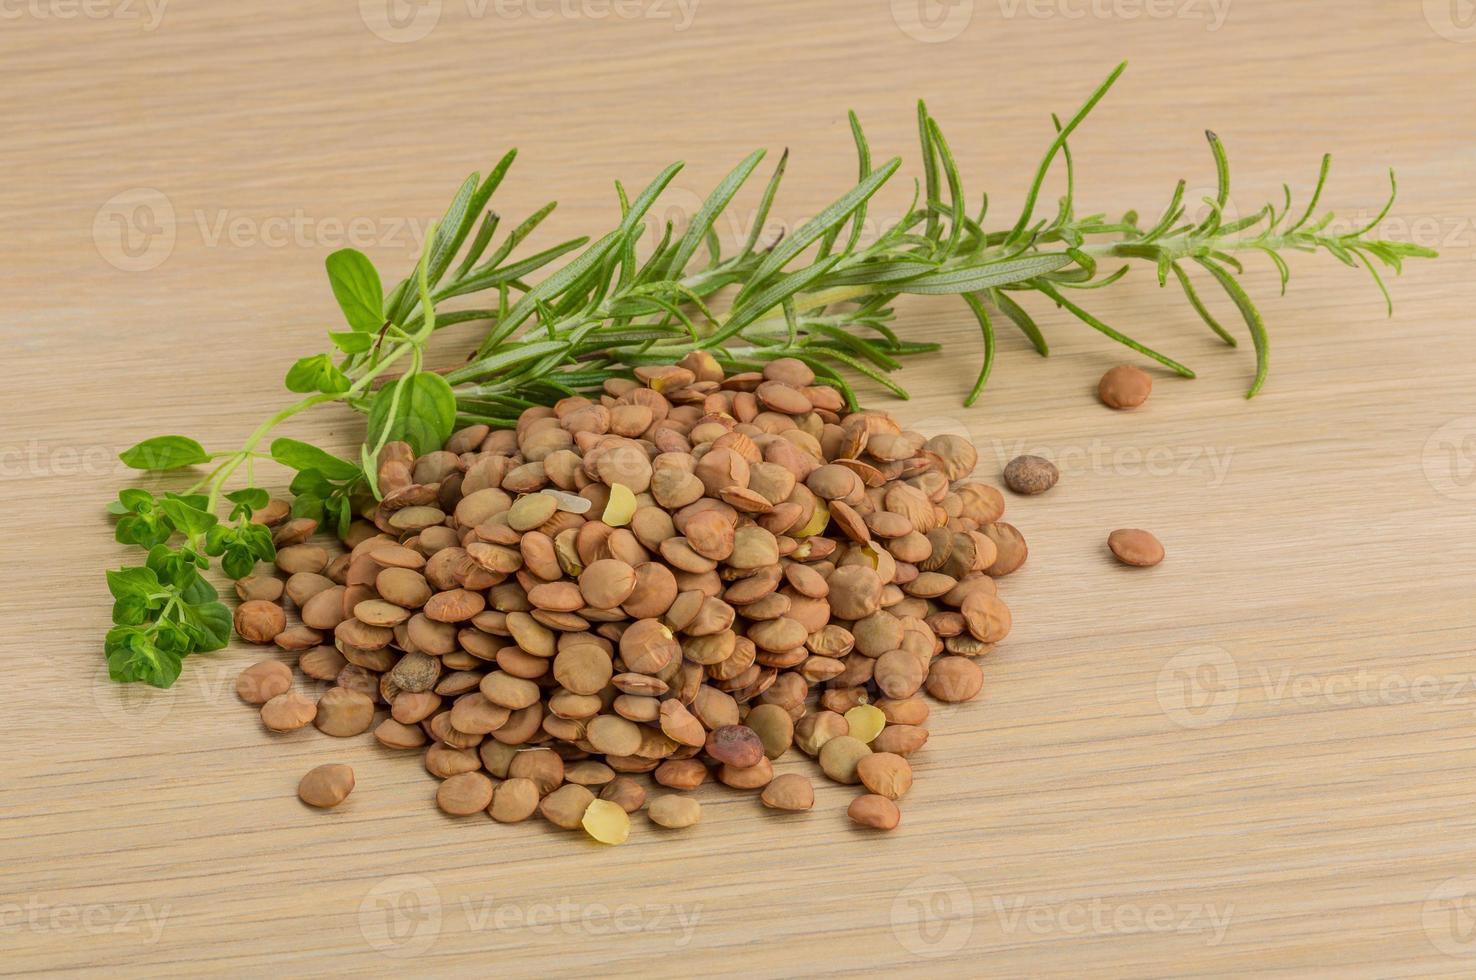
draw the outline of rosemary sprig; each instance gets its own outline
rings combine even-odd
[[[1069,138],[1117,79],[1125,66],[1119,66],[1058,130],[1034,177],[1021,212],[1007,231],[985,231],[988,197],[975,216],[969,216],[961,175],[939,124],[920,102],[917,127],[924,165],[921,198],[870,244],[860,242],[868,202],[901,168],[896,157],[873,169],[870,146],[854,113],[850,119],[859,159],[859,181],[820,214],[767,250],[757,245],[788,160],[782,157],[763,191],[754,230],[738,253],[724,257],[713,227],[764,158],[763,150],[749,155],[715,188],[678,239],[670,226],[652,255],[638,259],[635,246],[650,208],[681,167],[674,163],[631,201],[621,188],[622,222],[508,307],[508,289],[523,283],[501,278],[501,306],[483,312],[492,324],[468,364],[449,373],[462,419],[509,426],[524,405],[592,388],[639,365],[673,360],[694,349],[710,350],[732,370],[751,370],[776,357],[798,357],[856,401],[842,371],[859,372],[905,399],[907,392],[889,376],[902,356],[936,350],[937,344],[903,341],[892,327],[895,300],[908,294],[961,296],[980,325],[986,355],[965,405],[978,399],[994,363],[994,320],[1011,321],[1044,356],[1049,348],[1035,320],[1014,297],[1035,292],[1083,323],[1187,378],[1190,368],[1116,330],[1067,297],[1067,291],[1108,287],[1128,274],[1129,264],[1102,273],[1101,260],[1140,260],[1154,263],[1161,286],[1173,275],[1195,310],[1226,343],[1235,344],[1194,286],[1186,268],[1201,268],[1242,314],[1257,353],[1257,369],[1247,397],[1262,389],[1268,368],[1268,343],[1262,315],[1236,277],[1244,270],[1236,254],[1257,251],[1275,263],[1284,289],[1289,271],[1282,252],[1325,250],[1346,264],[1364,266],[1389,301],[1378,264],[1399,272],[1403,259],[1436,254],[1419,246],[1367,237],[1392,207],[1394,194],[1375,220],[1351,232],[1330,233],[1331,214],[1313,219],[1329,172],[1326,157],[1308,208],[1292,222],[1290,189],[1282,210],[1270,204],[1246,220],[1224,221],[1231,186],[1223,143],[1208,133],[1217,173],[1217,191],[1204,221],[1188,221],[1182,180],[1159,221],[1144,229],[1133,211],[1118,220],[1076,215]],[[1066,163],[1067,187],[1053,218],[1034,217],[1042,188],[1058,156]],[[712,313],[717,292],[736,286],[736,294],[721,317]],[[484,289],[475,281],[436,291],[437,298]]]

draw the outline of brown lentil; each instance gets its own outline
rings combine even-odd
[[[579,828],[586,809],[595,798],[594,794],[587,788],[576,784],[566,784],[542,799],[538,806],[540,813],[551,823],[563,829],[572,830]]]
[[[764,744],[754,730],[744,725],[723,725],[708,734],[705,744],[706,754],[719,763],[741,769],[757,765],[765,756]]]
[[[443,812],[453,816],[466,816],[485,810],[493,801],[494,786],[492,782],[485,774],[478,772],[464,772],[452,776],[443,781],[437,789],[436,803]]]
[[[269,643],[286,628],[285,612],[280,605],[265,600],[253,599],[241,603],[237,608],[234,615],[234,627],[237,634],[249,642],[260,644]]]
[[[1165,549],[1155,536],[1147,531],[1139,529],[1120,529],[1111,532],[1108,539],[1109,547],[1116,558],[1123,564],[1139,567],[1151,567],[1160,563],[1165,556]]]
[[[894,800],[900,799],[910,789],[912,782],[912,770],[906,759],[899,755],[888,752],[875,752],[860,759],[857,765],[857,773],[862,784],[872,793]]]
[[[333,687],[323,694],[318,703],[314,722],[320,731],[338,737],[349,737],[367,731],[372,724],[374,716],[374,703],[365,693],[343,687]]]
[[[304,775],[298,785],[298,795],[306,804],[321,808],[332,808],[343,802],[352,791],[355,785],[354,772],[350,766],[343,764],[325,764],[314,768]]]
[[[1006,485],[1015,492],[1024,495],[1037,495],[1045,492],[1053,487],[1059,479],[1059,471],[1053,463],[1043,457],[1031,455],[1022,455],[1011,460],[1004,469],[1003,476]]]
[[[1108,407],[1119,410],[1136,408],[1145,403],[1152,391],[1152,379],[1149,374],[1136,366],[1128,365],[1118,365],[1108,370],[1099,381],[1098,390],[1099,399]]]
[[[515,823],[528,819],[538,808],[540,797],[537,787],[531,780],[524,778],[510,778],[498,784],[493,792],[489,813],[494,820],[500,823]]]
[[[263,723],[268,729],[278,732],[294,731],[305,726],[313,721],[317,713],[317,705],[298,692],[290,691],[272,698],[263,705],[260,712]]]
[[[848,816],[856,823],[865,827],[886,831],[894,830],[900,822],[901,815],[896,803],[884,796],[873,794],[867,794],[854,799],[848,808]]]
[[[777,776],[765,786],[761,795],[761,802],[768,808],[787,811],[802,811],[812,809],[814,801],[813,786],[808,778],[800,774],[790,773]]]
[[[237,678],[236,689],[239,696],[247,703],[261,705],[291,689],[293,676],[290,667],[278,661],[263,661],[252,665],[244,670]]]
[[[872,750],[863,742],[856,738],[848,735],[842,735],[831,739],[820,749],[818,758],[822,771],[832,780],[845,784],[854,784],[858,782],[857,766],[860,760],[870,754]]]
[[[629,813],[637,812],[645,805],[646,792],[639,782],[627,776],[618,776],[601,788],[599,798],[615,802]]]
[[[669,829],[682,829],[695,825],[701,818],[701,807],[698,801],[690,797],[668,794],[656,798],[649,803],[648,816],[653,823]]]

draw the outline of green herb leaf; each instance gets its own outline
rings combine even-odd
[[[388,441],[402,440],[410,444],[417,455],[439,450],[453,430],[456,418],[456,398],[445,378],[432,373],[422,372],[401,378],[393,384],[382,387],[377,393],[370,409],[368,424],[368,444],[380,445]]]
[[[901,165],[901,158],[893,158],[858,184],[781,242],[768,254],[754,273],[753,277],[740,295],[740,300],[747,297],[798,254],[834,228],[838,227],[863,203],[876,193]]]
[[[109,506],[110,513],[120,515],[115,530],[115,539],[120,543],[135,544],[145,548],[151,548],[168,540],[174,532],[175,528],[163,511],[157,508],[153,495],[136,487],[120,491],[119,500]]]
[[[190,538],[207,532],[219,522],[217,516],[191,504],[183,498],[168,496],[160,502],[160,506],[175,527]]]
[[[301,441],[284,437],[274,440],[271,446],[271,456],[276,462],[298,471],[313,470],[321,473],[330,480],[341,481],[353,480],[362,474],[360,468],[353,463],[335,456],[317,447]]]
[[[285,385],[289,391],[300,393],[311,393],[340,394],[350,389],[351,383],[347,377],[333,362],[330,356],[325,353],[303,358],[294,363],[286,374]]]
[[[669,261],[668,272],[674,276],[680,276],[721,212],[728,207],[736,193],[764,157],[765,151],[757,150],[744,159],[729,173],[692,217],[686,232],[678,244]]]
[[[348,332],[335,332],[331,331],[327,334],[334,346],[345,353],[352,355],[366,353],[373,347],[375,338],[372,333]]]
[[[233,622],[229,609],[220,601],[208,601],[184,607],[182,622],[191,636],[194,646],[194,652],[211,652],[225,648],[229,643]]]
[[[145,567],[129,567],[113,571],[108,571],[106,575],[109,589],[114,598],[113,619],[115,623],[127,625],[139,625],[149,620],[149,613],[163,605],[163,587],[152,569]]]
[[[175,435],[166,435],[145,440],[120,453],[120,459],[129,467],[145,471],[168,471],[207,462],[210,458],[200,443],[186,437]]]
[[[248,519],[232,527],[217,525],[206,534],[205,554],[221,557],[222,568],[232,579],[238,579],[251,573],[258,561],[272,561],[276,554],[270,531],[265,526],[253,523]]]
[[[155,571],[161,583],[181,589],[204,587],[209,590],[209,597],[214,597],[214,590],[199,574],[199,569],[207,566],[207,561],[190,548],[171,549],[161,545],[150,549],[146,561],[147,567]]]
[[[162,650],[154,641],[154,632],[136,626],[120,625],[109,631],[105,640],[105,652],[111,679],[117,682],[141,682],[160,688],[169,688],[180,675],[183,658],[177,653]]]
[[[315,521],[321,526],[325,520],[325,497],[315,493],[306,493],[295,496],[291,510],[291,517],[296,518],[307,518]]]
[[[163,688],[171,685],[180,673],[182,658],[192,653],[222,649],[228,642],[232,625],[230,612],[219,599],[216,589],[199,574],[206,561],[189,547],[175,550],[161,544],[150,550],[145,566],[107,572],[108,587],[115,598],[113,614],[115,625],[105,638],[104,649],[112,679],[122,682],[142,682]],[[175,495],[166,498],[160,505],[184,508],[192,498]],[[206,536],[215,541],[223,540],[218,528]]]
[[[331,287],[348,324],[357,332],[376,332],[384,323],[383,291],[379,274],[367,256],[351,247],[331,253],[325,261]]]
[[[226,494],[226,499],[235,505],[230,515],[230,520],[249,519],[253,513],[266,507],[270,501],[268,493],[263,489],[252,487],[248,487]]]
[[[970,293],[1025,281],[1072,263],[1071,257],[1064,253],[1045,253],[954,268],[925,275],[897,284],[895,288],[900,292],[929,295]]]

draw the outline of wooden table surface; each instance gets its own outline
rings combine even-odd
[[[411,972],[523,976],[621,974],[1145,976],[1222,974],[1469,975],[1476,969],[1476,516],[1476,394],[1473,390],[1476,26],[1462,3],[1235,0],[700,0],[434,0],[405,8],[353,3],[18,0],[0,7],[0,139],[5,387],[3,629],[8,695],[0,795],[0,972],[282,976]],[[1237,212],[1249,215],[1288,181],[1304,201],[1323,150],[1337,157],[1325,202],[1349,222],[1372,217],[1394,165],[1404,193],[1384,231],[1443,250],[1396,281],[1392,320],[1365,276],[1326,257],[1296,256],[1285,299],[1265,262],[1247,276],[1271,321],[1274,371],[1262,397],[1243,400],[1254,358],[1219,344],[1146,269],[1093,299],[1096,313],[1197,367],[1197,382],[1162,376],[1145,411],[1110,414],[1091,397],[1096,378],[1126,353],[1061,315],[1039,307],[1054,350],[1047,362],[1007,335],[988,395],[971,411],[958,407],[979,356],[975,332],[956,300],[906,302],[899,328],[957,353],[914,360],[900,375],[915,399],[869,398],[922,430],[965,432],[979,445],[984,479],[1021,450],[1052,455],[1065,472],[1054,492],[1008,505],[1032,545],[1029,565],[1006,584],[1016,630],[988,661],[979,700],[935,713],[900,830],[880,837],[845,821],[850,788],[821,785],[813,813],[779,819],[746,794],[703,787],[704,822],[686,834],[659,833],[640,818],[627,847],[606,849],[534,822],[511,827],[441,816],[419,758],[308,731],[273,739],[233,693],[234,674],[259,655],[243,645],[191,661],[172,691],[110,685],[100,651],[110,609],[101,571],[134,557],[113,541],[102,507],[129,478],[114,454],[142,437],[176,430],[228,449],[285,399],[279,378],[336,317],[321,260],[346,243],[401,271],[460,180],[516,144],[523,153],[496,204],[509,217],[561,200],[545,240],[614,226],[613,179],[639,185],[675,157],[690,161],[664,207],[677,216],[753,146],[790,147],[792,166],[774,218],[792,224],[826,204],[854,174],[845,109],[861,113],[878,154],[903,153],[915,174],[914,99],[927,97],[972,185],[1010,215],[1050,135],[1049,112],[1068,112],[1123,57],[1132,67],[1074,143],[1082,209],[1157,213],[1180,176],[1199,198],[1214,184],[1202,129],[1215,129],[1231,150]],[[300,773],[330,759],[352,763],[360,786],[341,810],[310,813],[293,795]],[[1150,573],[1118,568],[1104,553],[1105,532],[1124,525],[1154,528],[1171,557]],[[359,441],[359,420],[332,409],[288,429],[347,451]],[[910,179],[881,194],[876,211],[905,208]]]

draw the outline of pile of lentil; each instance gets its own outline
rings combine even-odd
[[[995,584],[1026,561],[1026,541],[1003,517],[1004,497],[994,487],[964,480],[978,462],[974,446],[954,435],[925,438],[878,411],[846,412],[841,395],[795,359],[774,360],[762,372],[726,376],[713,356],[699,351],[672,365],[638,369],[634,380],[609,380],[599,398],[574,397],[523,412],[515,430],[471,426],[454,433],[442,450],[415,457],[406,443],[387,444],[377,460],[381,500],[349,531],[343,555],[311,542],[317,526],[275,502],[257,517],[274,528],[279,573],[239,580],[235,629],[245,640],[293,652],[303,676],[331,685],[315,700],[294,689],[293,670],[277,659],[244,670],[237,690],[275,733],[312,726],[343,738],[370,731],[387,748],[423,752],[425,768],[441,781],[434,799],[447,814],[517,822],[535,815],[610,844],[625,841],[635,811],[661,827],[688,827],[701,819],[698,800],[684,795],[711,777],[784,812],[811,809],[814,786],[802,773],[775,774],[773,765],[797,747],[832,781],[864,788],[847,812],[861,826],[891,831],[913,777],[908,759],[927,742],[928,701],[970,701],[983,686],[979,661],[1010,631],[1011,615]],[[333,763],[304,775],[298,794],[311,806],[335,807],[354,789],[352,769]],[[664,794],[646,803],[646,773]],[[301,622],[288,626],[284,595]]]

